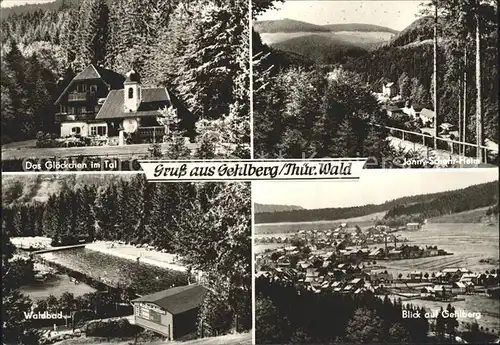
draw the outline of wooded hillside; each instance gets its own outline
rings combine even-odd
[[[387,211],[384,219],[388,221],[401,216],[420,216],[424,218],[428,218],[446,214],[455,213],[487,206],[492,206],[496,204],[498,200],[498,181],[476,185],[459,190],[428,194],[404,197],[393,200],[377,205],[373,204],[355,207],[334,208],[330,208],[261,213],[255,214],[255,223],[299,222],[343,219],[352,218],[371,214],[379,212]]]

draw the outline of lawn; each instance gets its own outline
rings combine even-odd
[[[134,159],[147,157],[150,144],[138,144],[119,146],[95,146],[81,147],[59,148],[37,148],[30,142],[23,142],[25,145],[21,143],[12,143],[6,146],[2,146],[2,160],[11,160],[29,158],[50,158],[55,157],[62,158],[83,156],[98,157],[106,157],[119,158]],[[187,148],[194,150],[197,146],[193,143],[189,143]],[[165,150],[168,144],[164,143],[161,148]]]

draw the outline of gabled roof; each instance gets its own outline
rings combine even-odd
[[[82,71],[75,76],[62,92],[57,99],[54,104],[55,105],[59,104],[63,97],[73,85],[77,82],[87,80],[101,80],[108,85],[109,89],[118,89],[123,87],[123,83],[125,79],[122,75],[113,71],[106,69],[102,67],[97,67],[92,64],[90,64]]]
[[[173,314],[179,314],[199,307],[203,301],[205,295],[208,289],[200,285],[195,284],[191,285],[177,287],[141,297],[130,302],[134,303],[143,302],[155,304]]]
[[[159,109],[165,106],[171,106],[170,98],[165,88],[142,88],[142,99],[137,112],[132,112],[124,113],[124,90],[111,90],[106,100],[100,109],[95,119],[112,119],[128,117],[160,116],[160,112]]]
[[[82,71],[78,74],[77,74],[73,80],[82,80],[95,79],[99,79],[102,77],[101,76],[94,65],[90,64]]]

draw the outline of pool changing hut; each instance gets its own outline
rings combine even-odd
[[[166,336],[168,340],[173,340],[196,331],[198,311],[206,293],[207,289],[200,285],[194,284],[190,285],[177,287],[141,297],[131,301],[134,307],[134,313],[135,323],[144,328],[161,334]]]

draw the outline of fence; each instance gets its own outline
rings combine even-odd
[[[391,136],[407,141],[413,142],[413,143],[425,146],[427,148],[444,150],[456,155],[476,158],[478,149],[482,151],[482,163],[487,163],[497,158],[488,156],[493,153],[492,149],[486,146],[464,142],[433,136],[429,134],[410,131],[388,126],[383,126],[390,131]],[[429,155],[430,150],[426,149],[427,155]],[[416,149],[416,145],[414,145],[414,149]],[[380,124],[375,126],[381,126]]]

